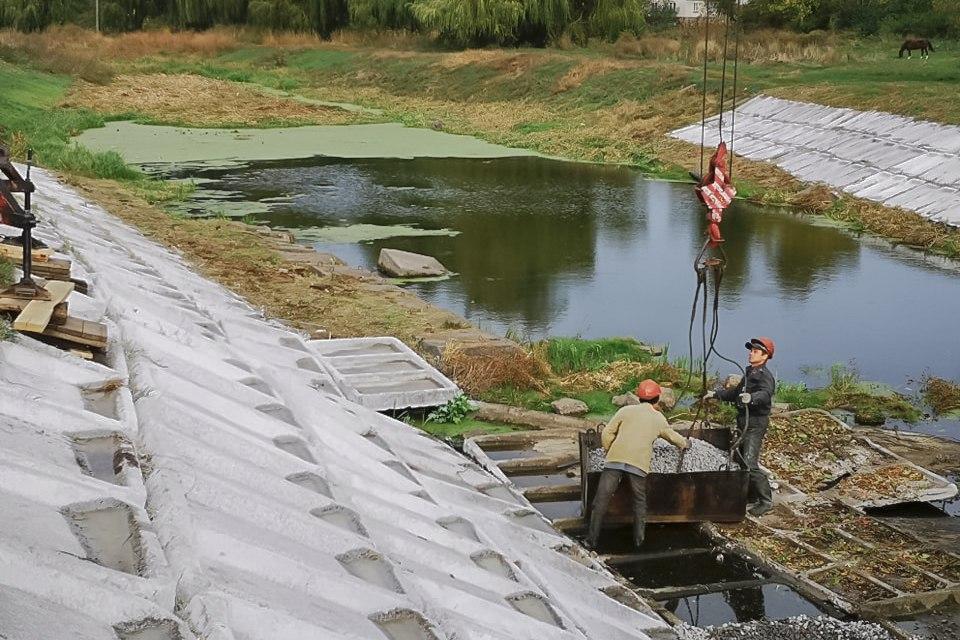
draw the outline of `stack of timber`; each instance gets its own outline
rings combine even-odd
[[[45,279],[61,281],[74,283],[76,291],[86,294],[88,290],[88,285],[84,280],[72,277],[72,263],[70,259],[56,256],[52,248],[37,248],[32,250],[32,273]],[[22,259],[22,249],[20,245],[0,242],[0,258],[8,260],[19,265]]]
[[[50,300],[0,297],[0,313],[13,316],[13,328],[18,331],[37,334],[62,341],[72,346],[78,345],[100,349],[106,348],[107,342],[107,327],[103,324],[69,316],[67,299],[75,288],[75,283],[55,280],[45,282],[43,286],[50,295]]]

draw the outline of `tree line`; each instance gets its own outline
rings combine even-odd
[[[795,30],[805,32],[816,30],[851,30],[863,35],[872,35],[884,33],[922,37],[960,37],[960,0],[750,0],[749,6],[744,7],[744,20],[754,25]]]
[[[100,0],[100,28],[111,33],[156,28],[203,30],[218,25],[241,25],[262,29],[313,32],[327,38],[338,29],[405,30],[430,33],[450,46],[512,45],[523,44],[544,46],[564,36],[581,45],[591,38],[617,39],[622,32],[638,35],[649,28],[673,25],[677,14],[666,0]],[[930,37],[960,35],[960,0],[750,0],[744,0],[739,15],[746,26],[786,28],[801,31],[820,29],[855,30],[865,35],[881,32],[908,33]],[[49,26],[68,23],[93,27],[95,0],[0,0],[0,28],[12,28],[28,32],[41,30]],[[737,0],[715,0],[715,11],[730,12]]]

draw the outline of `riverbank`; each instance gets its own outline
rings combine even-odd
[[[269,241],[219,220],[187,220],[169,215],[161,205],[190,187],[171,187],[131,172],[117,154],[97,154],[65,144],[68,135],[121,116],[144,122],[229,127],[396,122],[473,135],[494,142],[580,160],[632,164],[656,176],[679,179],[699,163],[699,149],[665,137],[670,128],[699,118],[696,59],[682,47],[670,55],[650,51],[641,40],[593,50],[490,50],[453,53],[426,49],[414,41],[392,50],[295,38],[284,41],[173,34],[143,45],[130,36],[107,38],[81,33],[58,53],[47,35],[28,41],[4,34],[8,48],[20,54],[18,65],[0,64],[0,73],[18,90],[4,95],[3,124],[19,151],[28,143],[38,146],[41,162],[61,169],[91,197],[168,245],[177,247],[204,272],[281,318],[307,330],[322,328],[336,335],[396,335],[415,347],[424,336],[463,329],[468,323],[453,314],[428,307],[407,292],[343,273],[319,274],[278,253]],[[960,121],[960,113],[936,97],[960,81],[946,66],[955,54],[952,48],[930,65],[895,69],[889,87],[926,82],[925,92],[906,91],[895,105],[886,94],[870,97],[863,87],[888,66],[885,42],[863,43],[834,37],[781,61],[757,49],[743,68],[743,95],[797,91],[828,103],[930,114],[946,122]],[[958,232],[904,213],[814,189],[763,163],[739,161],[736,169],[741,192],[761,202],[795,205],[830,216],[859,231],[868,230],[920,248],[951,254],[960,244]],[[68,54],[83,63],[67,70],[72,76],[51,75],[29,65],[51,67]],[[718,80],[719,64],[710,63],[711,86]],[[708,95],[708,111],[718,106],[718,95]],[[358,103],[362,109],[345,110],[333,104]],[[118,181],[101,181],[90,177],[105,175]]]
[[[131,34],[109,38],[71,29],[69,45],[53,30],[36,38],[7,33],[0,35],[0,59],[13,60],[20,66],[67,72],[77,81],[58,80],[43,93],[49,109],[65,122],[61,133],[74,133],[106,118],[132,117],[141,122],[228,127],[395,122],[475,136],[494,143],[581,161],[629,164],[660,178],[688,179],[688,170],[700,171],[700,148],[666,137],[670,130],[699,120],[701,114],[702,48],[697,30],[674,31],[583,49],[498,49],[443,52],[413,37],[386,37],[370,45],[345,36],[327,43],[305,36],[273,37],[223,30],[202,34]],[[761,93],[861,109],[876,109],[946,123],[960,123],[960,108],[952,98],[960,82],[957,43],[943,43],[928,62],[896,60],[894,41],[829,34],[796,35],[773,32],[747,34],[739,69],[739,100]],[[873,233],[910,246],[955,257],[960,255],[960,232],[907,212],[812,188],[771,165],[739,159],[734,172],[742,195],[762,203],[785,205],[828,217],[856,231]],[[720,40],[709,41],[707,114],[719,109],[721,79]],[[35,138],[36,124],[3,122],[16,141]],[[104,177],[102,167],[78,167],[57,157],[63,167]],[[347,111],[333,107],[337,103],[358,104],[368,109]],[[31,82],[22,72],[9,78],[11,86]],[[727,106],[732,98],[732,83],[727,82]]]

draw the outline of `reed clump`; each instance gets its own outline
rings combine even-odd
[[[468,394],[475,396],[497,387],[510,387],[520,390],[534,390],[545,393],[547,389],[543,381],[551,377],[550,367],[541,353],[533,349],[500,349],[488,351],[467,349],[465,345],[454,344],[448,346],[443,352],[442,365],[445,372],[456,380],[458,385]]]
[[[941,414],[956,410],[960,410],[960,384],[946,379],[935,377],[931,377],[926,382],[924,389],[924,397],[926,401],[937,414]]]

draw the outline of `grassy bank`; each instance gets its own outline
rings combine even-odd
[[[696,27],[581,48],[442,51],[416,37],[391,34],[361,38],[348,34],[325,43],[306,35],[272,36],[226,29],[200,34],[145,33],[106,37],[73,29],[30,37],[0,32],[0,80],[17,90],[0,98],[0,125],[21,151],[28,140],[40,153],[41,163],[78,174],[133,179],[111,154],[92,154],[62,144],[68,134],[110,118],[129,117],[142,122],[223,127],[335,124],[389,120],[481,137],[489,141],[576,160],[630,164],[658,177],[688,180],[688,170],[699,171],[700,149],[665,136],[672,128],[699,121],[704,44]],[[762,31],[744,35],[738,77],[739,100],[761,93],[862,109],[876,109],[948,123],[960,124],[960,103],[955,98],[960,82],[960,44],[943,42],[929,61],[896,59],[899,42],[882,38],[862,39],[827,33],[804,35]],[[907,245],[955,257],[960,256],[960,233],[912,214],[844,196],[837,200],[768,165],[739,160],[735,174],[741,194],[763,203],[792,206],[829,217],[856,231],[873,233]],[[718,110],[722,68],[722,42],[717,31],[707,45],[708,114]],[[383,110],[382,114],[340,111],[322,103],[330,101],[352,103]],[[732,83],[728,77],[726,100],[732,99]]]
[[[687,171],[699,169],[699,148],[665,137],[668,130],[699,120],[701,110],[702,34],[692,28],[586,48],[441,51],[417,39],[387,33],[372,43],[341,38],[325,43],[304,35],[275,36],[232,31],[180,34],[156,32],[107,37],[75,30],[30,36],[0,32],[0,134],[21,158],[28,145],[36,149],[39,163],[62,172],[91,198],[156,239],[179,250],[202,271],[273,314],[306,328],[322,325],[337,335],[394,334],[414,345],[419,335],[461,326],[462,320],[395,293],[384,295],[344,276],[324,277],[284,260],[266,240],[222,220],[183,220],[166,214],[156,203],[183,195],[182,187],[172,188],[126,167],[116,154],[96,154],[67,142],[73,133],[122,117],[149,123],[228,127],[340,124],[389,120],[477,136],[489,141],[579,160],[630,164],[658,177],[687,179]],[[826,34],[804,36],[760,31],[745,38],[738,80],[741,100],[760,92],[864,109],[878,109],[959,124],[960,46],[942,42],[929,62],[896,60],[897,42]],[[515,366],[527,379],[523,385],[496,384],[477,392],[485,398],[541,409],[563,394],[581,398],[597,417],[612,413],[611,396],[629,390],[641,377],[653,377],[682,388],[684,364],[634,351],[630,344],[553,342],[541,357],[551,375],[542,372],[536,352]],[[735,173],[741,193],[764,203],[792,205],[925,250],[960,256],[960,233],[911,214],[844,197],[838,200],[767,165],[740,160]],[[848,389],[847,397],[785,385],[780,393],[795,396],[797,406],[866,406],[869,402]],[[706,47],[708,78],[707,112],[715,112],[720,103],[721,43],[714,38]],[[382,110],[353,112],[332,108],[327,102],[344,102]],[[905,410],[885,408],[887,415],[907,415]]]

